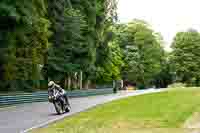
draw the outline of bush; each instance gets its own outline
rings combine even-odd
[[[2,81],[0,79],[0,91],[5,92],[9,91],[9,85],[8,81],[4,81],[6,80]]]
[[[186,87],[186,84],[182,83],[174,83],[170,85],[169,84],[168,88],[182,88]]]
[[[146,89],[145,85],[141,84],[140,84],[136,86],[138,87],[137,88],[140,90]]]
[[[40,80],[40,88],[39,89],[43,90],[47,90],[48,88],[48,81],[46,80]]]

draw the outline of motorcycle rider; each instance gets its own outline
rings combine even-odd
[[[65,105],[68,105],[68,108],[70,106],[67,95],[66,91],[63,89],[58,85],[54,82],[52,81],[51,80],[48,84],[48,92],[50,92],[54,90],[55,88],[58,92],[59,91],[60,94],[59,95],[65,98],[64,102],[65,100]]]

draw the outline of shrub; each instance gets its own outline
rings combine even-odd
[[[182,88],[186,87],[186,84],[182,83],[174,83],[170,85],[169,84],[168,88]]]

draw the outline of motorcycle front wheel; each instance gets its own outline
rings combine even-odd
[[[54,106],[57,113],[58,115],[59,113],[59,115],[63,113],[62,105],[60,101],[56,101],[55,103],[54,101]]]
[[[65,111],[66,113],[70,112],[70,106],[68,104],[66,108],[65,106]]]

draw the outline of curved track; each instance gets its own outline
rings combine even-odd
[[[55,112],[53,105],[47,102],[35,103],[19,105],[15,107],[11,107],[2,109],[0,109],[0,132],[5,133],[18,133],[27,132],[34,128],[36,128],[44,126],[50,123],[63,118],[71,115],[88,109],[97,105],[101,104],[122,98],[126,97],[131,96],[139,95],[149,93],[159,92],[162,90],[158,90],[150,89],[148,90],[143,91],[145,90],[131,92],[127,92],[123,91],[116,94],[89,97],[77,98],[70,99],[70,101],[72,109],[70,113],[67,113],[63,115],[56,115]]]

